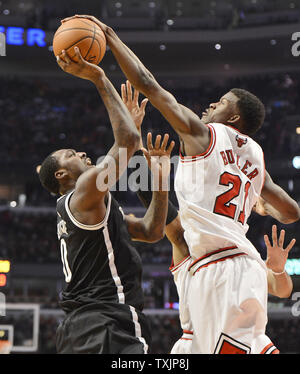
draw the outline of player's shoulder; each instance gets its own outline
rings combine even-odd
[[[255,147],[256,147],[262,151],[262,149],[260,145],[249,135],[243,133],[234,127],[229,125],[227,125],[220,123],[211,123],[207,126],[213,127],[216,133],[216,137],[223,135],[221,136],[227,135],[227,136],[233,144],[235,146],[238,148],[246,148],[250,146]]]
[[[57,198],[56,203],[57,210],[64,208],[67,200],[69,200],[71,196],[74,192],[74,190],[70,191],[63,195]]]

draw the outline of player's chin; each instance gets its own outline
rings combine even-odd
[[[201,118],[201,121],[205,124],[211,123],[211,121],[208,115],[207,114],[203,114]]]

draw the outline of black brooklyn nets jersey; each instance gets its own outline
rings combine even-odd
[[[106,198],[107,211],[104,219],[101,223],[92,226],[79,223],[73,216],[69,208],[69,202],[73,191],[57,199],[57,231],[60,244],[61,256],[66,283],[66,287],[61,294],[60,306],[67,313],[83,305],[102,302],[113,302],[130,305],[138,310],[142,310],[144,301],[141,283],[142,271],[142,265],[140,257],[132,243],[120,206],[109,192]]]

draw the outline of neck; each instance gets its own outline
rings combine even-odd
[[[59,193],[60,191],[60,195],[64,195],[70,192],[75,188],[75,184],[71,184],[73,185],[63,186],[61,186]]]

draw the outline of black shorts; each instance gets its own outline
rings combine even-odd
[[[149,323],[145,315],[133,308],[125,304],[104,303],[102,304],[91,304],[81,307],[70,313],[66,317],[61,323],[57,330],[56,341],[57,353],[64,354],[142,354],[149,353],[149,349],[151,342],[151,337]]]

